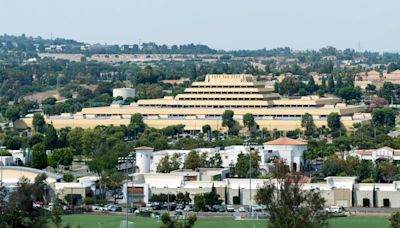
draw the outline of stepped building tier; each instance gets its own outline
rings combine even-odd
[[[214,130],[226,131],[226,128],[222,126],[222,115],[225,110],[233,110],[235,119],[241,126],[243,122],[243,114],[252,113],[259,128],[275,129],[283,131],[294,130],[301,127],[302,116],[306,113],[311,114],[317,127],[327,126],[327,116],[333,112],[340,113],[343,125],[349,129],[356,123],[367,121],[371,118],[370,114],[362,113],[364,106],[351,106],[341,103],[341,99],[334,97],[307,96],[295,99],[281,98],[279,94],[275,93],[272,88],[266,88],[266,81],[255,81],[252,75],[236,74],[220,74],[218,75],[206,75],[204,82],[193,82],[191,87],[185,89],[184,93],[173,97],[169,96],[159,99],[143,99],[129,105],[112,104],[106,107],[84,108],[81,112],[73,114],[68,113],[57,116],[45,116],[46,123],[52,123],[56,128],[71,127],[93,128],[99,125],[128,125],[132,114],[138,113],[142,114],[145,123],[150,127],[163,128],[170,125],[183,124],[188,131],[201,131],[202,127],[207,124]],[[24,118],[22,124],[31,126],[32,118]]]

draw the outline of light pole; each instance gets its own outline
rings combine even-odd
[[[249,154],[249,185],[250,208],[251,216],[253,217],[254,215],[253,210],[252,193],[252,158],[251,149],[251,145],[258,145],[254,143],[250,143],[248,142],[248,138],[247,136],[244,145],[246,150],[248,150]]]
[[[134,159],[133,153],[131,153],[126,157],[122,157],[118,158],[119,163],[125,163],[125,172],[128,177],[128,163],[131,163],[132,165],[133,175],[135,171],[134,164]],[[129,205],[129,187],[128,185],[129,181],[127,181],[126,186],[126,224],[126,228],[130,227],[129,226],[128,220],[129,216],[128,203]],[[134,185],[133,186],[134,176],[132,176],[132,188]],[[134,199],[134,194],[133,197]]]

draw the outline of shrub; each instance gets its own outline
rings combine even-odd
[[[90,197],[87,197],[83,199],[83,203],[87,205],[94,204],[95,203],[95,199]]]
[[[67,173],[66,172],[63,176],[63,180],[66,182],[72,182],[74,179],[75,178],[74,175]]]
[[[96,204],[101,205],[106,205],[108,203],[106,199],[96,199]]]
[[[5,150],[1,151],[0,152],[0,156],[12,156],[12,155],[9,151]]]
[[[360,182],[363,183],[374,183],[375,182],[373,178],[367,178],[365,179],[364,179]]]

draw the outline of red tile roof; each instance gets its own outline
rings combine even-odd
[[[144,146],[140,146],[142,147],[136,147],[135,150],[152,150],[155,148]]]
[[[270,145],[307,145],[307,141],[306,140],[298,139],[293,139],[286,137],[281,137],[281,138],[267,142],[266,142],[263,144]]]

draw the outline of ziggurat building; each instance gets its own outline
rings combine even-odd
[[[113,104],[106,107],[84,108],[81,112],[73,114],[66,113],[59,116],[45,116],[46,123],[52,123],[56,128],[71,127],[93,128],[99,125],[128,125],[132,114],[141,113],[145,122],[149,127],[162,128],[170,125],[183,124],[188,131],[201,131],[202,127],[207,124],[214,130],[226,131],[226,128],[222,126],[222,115],[225,110],[233,110],[235,119],[241,126],[243,122],[243,114],[252,113],[259,128],[265,128],[269,130],[276,129],[282,131],[301,129],[301,117],[306,113],[312,114],[316,127],[327,126],[327,116],[334,111],[342,116],[341,120],[345,127],[351,130],[352,124],[367,121],[371,118],[370,114],[361,113],[364,108],[360,106],[351,106],[341,103],[340,98],[330,97],[307,96],[295,99],[284,99],[274,92],[272,88],[266,88],[266,81],[255,81],[251,75],[234,75],[222,74],[220,75],[206,75],[204,82],[193,82],[191,87],[185,89],[184,93],[174,97],[168,96],[158,99],[143,99],[129,105],[121,105]],[[31,127],[31,118],[22,119],[27,125]]]

